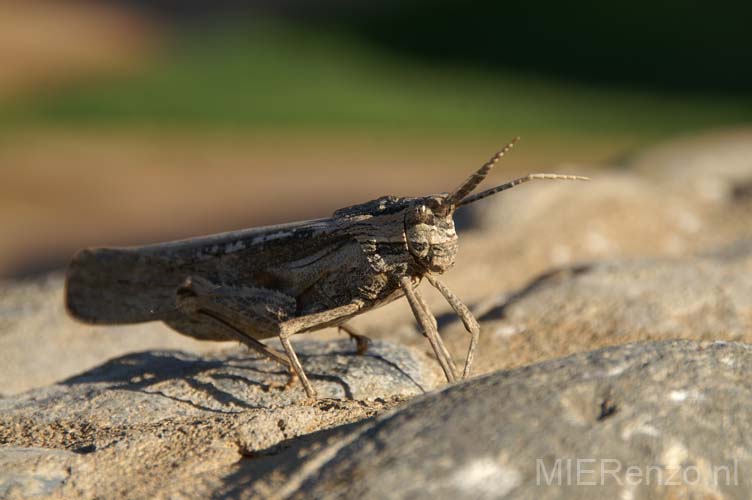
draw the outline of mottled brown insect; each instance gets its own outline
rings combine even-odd
[[[454,266],[458,245],[453,218],[456,209],[529,180],[538,179],[588,180],[584,177],[552,174],[532,174],[471,196],[493,166],[515,143],[516,138],[451,193],[412,198],[384,197],[335,211],[332,217],[267,227],[254,228],[186,240],[139,247],[82,250],[73,258],[67,274],[66,307],[75,318],[95,324],[119,324],[161,320],[180,333],[204,340],[237,340],[291,369],[302,383],[309,398],[316,394],[291,344],[290,336],[337,325],[358,341],[359,351],[368,346],[365,338],[357,334],[345,323],[351,318],[405,295],[449,382],[457,380],[460,375],[438,333],[436,321],[416,287],[424,277],[446,298],[470,334],[470,343],[461,377],[469,375],[478,340],[479,326],[469,309],[436,277]],[[278,336],[285,354],[265,346],[260,340]]]

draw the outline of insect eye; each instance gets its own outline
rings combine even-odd
[[[442,217],[446,217],[449,213],[449,209],[450,208],[445,205],[437,205],[439,206],[433,208],[433,213],[437,216]]]
[[[419,222],[431,224],[433,221],[433,215],[426,205],[418,205],[416,208],[416,217]]]

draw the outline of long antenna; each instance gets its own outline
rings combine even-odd
[[[484,179],[492,168],[520,139],[520,137],[514,137],[504,148],[499,151],[480,168],[458,187],[446,198],[446,202],[452,205],[459,205],[459,202],[474,190]]]
[[[469,204],[497,193],[514,187],[518,185],[529,181],[538,179],[559,180],[577,180],[590,181],[589,177],[570,175],[540,173],[538,174],[529,174],[523,177],[518,178],[503,184],[471,196],[466,197],[455,203],[457,207]]]

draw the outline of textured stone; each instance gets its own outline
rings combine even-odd
[[[357,437],[335,443],[310,459],[287,482],[281,493],[298,498],[382,498],[386,491],[390,498],[528,498],[532,499],[675,498],[750,498],[752,490],[748,477],[752,470],[750,427],[752,416],[747,408],[752,392],[748,379],[752,364],[752,347],[743,344],[716,342],[665,341],[614,347],[482,377],[418,398],[395,413],[384,415],[359,430]],[[554,470],[559,459],[559,476]]]
[[[64,483],[68,479],[78,462],[78,454],[61,450],[53,450],[38,448],[21,448],[9,447],[0,449],[0,497],[7,499],[49,496],[60,492]]]
[[[129,352],[153,349],[179,349],[194,352],[216,352],[232,344],[201,342],[180,335],[158,322],[114,327],[82,324],[71,319],[65,312],[63,303],[64,273],[57,272],[34,279],[15,281],[0,281],[0,367],[0,394],[11,395],[36,387],[42,387],[94,367],[111,359]]]
[[[427,390],[439,381],[434,371],[423,367],[410,350],[375,340],[366,355],[356,355],[351,341],[319,342],[306,340],[296,343],[300,357],[322,399],[309,402],[298,383],[285,390],[287,372],[268,360],[259,359],[240,347],[220,354],[200,356],[173,351],[153,351],[122,356],[93,370],[51,386],[0,399],[0,458],[9,470],[1,482],[21,496],[58,494],[65,496],[147,498],[188,492],[194,497],[221,487],[221,479],[243,456],[266,455],[292,439],[366,418]],[[60,472],[73,457],[81,467],[63,476]],[[12,452],[7,449],[37,449],[31,460],[31,452]],[[37,462],[51,465],[41,469]]]
[[[553,268],[606,259],[610,260],[641,257],[684,256],[711,251],[752,235],[752,131],[740,130],[665,142],[645,151],[637,151],[619,162],[618,168],[593,168],[586,165],[565,165],[545,167],[550,171],[591,176],[591,182],[539,181],[529,183],[463,208],[458,212],[467,230],[461,233],[457,268],[446,276],[447,284],[465,300],[479,302],[500,289],[512,289]]]
[[[462,209],[471,228],[461,233],[457,267],[442,279],[480,317],[482,330],[474,374],[506,370],[422,397],[394,415],[377,416],[406,404],[408,398],[444,384],[429,346],[417,330],[408,305],[402,300],[353,319],[353,326],[376,341],[368,357],[353,356],[353,344],[332,330],[295,337],[294,341],[323,400],[307,402],[299,385],[281,391],[288,377],[280,367],[231,344],[193,341],[158,323],[114,327],[82,325],[68,318],[63,308],[62,273],[0,285],[0,497],[131,498],[268,498],[288,494],[296,496],[394,496],[555,498],[748,498],[750,442],[746,437],[750,348],[737,344],[700,344],[666,339],[752,341],[752,192],[748,132],[669,144],[627,158],[621,168],[591,171],[574,165],[550,170],[594,176],[592,183],[537,182]],[[563,468],[578,466],[567,459],[619,459],[622,483],[606,482],[603,487],[533,487],[539,457],[551,473],[558,457]],[[631,465],[669,467],[678,466],[707,478],[732,460],[741,488],[681,484],[661,487],[626,483],[625,468]],[[467,350],[468,335],[444,299],[425,284],[421,288],[438,319],[442,335],[458,362]],[[636,341],[652,342],[590,353],[593,349]]]
[[[483,326],[478,370],[482,372],[522,365],[606,346],[645,340],[657,340],[677,338],[752,342],[752,242],[741,242],[722,251],[704,256],[677,258],[656,258],[600,262],[565,268],[542,275],[517,291],[497,296],[496,302],[489,300],[476,309]]]
[[[670,188],[673,192],[711,204],[723,204],[741,200],[752,195],[752,129],[741,129],[733,132],[709,133],[698,136],[690,136],[660,144],[634,155],[625,165],[631,170]]]
[[[63,418],[74,419],[96,415],[97,419],[109,425],[122,425],[152,423],[177,415],[196,415],[208,412],[234,412],[249,408],[263,408],[295,404],[306,398],[300,384],[294,382],[289,389],[283,389],[289,379],[288,370],[241,347],[220,354],[200,356],[176,351],[152,351],[127,355],[111,361],[95,369],[57,384],[0,400],[0,410],[6,415],[27,415],[39,422],[51,422]],[[437,382],[423,368],[410,351],[381,341],[373,341],[366,355],[357,355],[351,341],[320,342],[304,340],[296,344],[298,353],[320,397],[325,398],[363,400],[399,396],[406,397],[424,392]]]

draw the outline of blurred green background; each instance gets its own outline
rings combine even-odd
[[[341,206],[384,194],[419,194],[450,189],[513,135],[525,139],[494,179],[529,170],[576,170],[578,165],[614,163],[638,149],[676,135],[743,126],[752,121],[752,43],[746,22],[752,18],[751,4],[680,2],[528,2],[390,1],[353,3],[341,1],[178,2],[168,1],[7,1],[0,5],[0,275],[22,275],[62,265],[73,250],[81,246],[138,243],[327,214]]]

